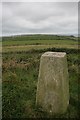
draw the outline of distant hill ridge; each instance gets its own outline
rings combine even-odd
[[[20,35],[8,36],[4,37],[6,36],[2,37],[2,40],[67,40],[65,39],[70,40],[77,40],[77,37],[76,37],[72,35],[68,36],[62,35],[52,35],[48,34],[50,35],[46,34],[33,34],[29,35]]]

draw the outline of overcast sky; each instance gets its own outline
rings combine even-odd
[[[78,3],[76,2],[39,2],[33,2],[35,3],[29,2],[3,2],[2,5],[2,29],[3,35],[23,34],[30,34],[34,33],[34,34],[38,33],[38,34],[42,33],[55,34],[62,34],[73,35],[78,34]]]

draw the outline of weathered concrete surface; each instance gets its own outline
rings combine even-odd
[[[38,105],[42,107],[44,111],[46,111],[52,114],[61,114],[65,112],[66,112],[69,102],[69,84],[68,73],[67,64],[66,53],[62,52],[48,52],[44,53],[41,57],[40,66],[38,82],[37,86],[36,103]]]

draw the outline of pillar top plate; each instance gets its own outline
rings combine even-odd
[[[46,57],[63,57],[67,54],[64,52],[46,52],[41,56]]]

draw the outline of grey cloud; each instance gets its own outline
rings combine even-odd
[[[27,3],[23,2],[21,3],[15,2],[13,3],[3,3],[3,27],[2,25],[3,30],[3,34],[10,34],[29,33],[53,33],[60,34],[58,33],[65,34],[74,34],[78,32],[77,30],[78,14],[78,3],[70,2],[71,3],[66,2],[68,3],[63,2],[59,3],[47,3],[49,2],[43,3]]]

